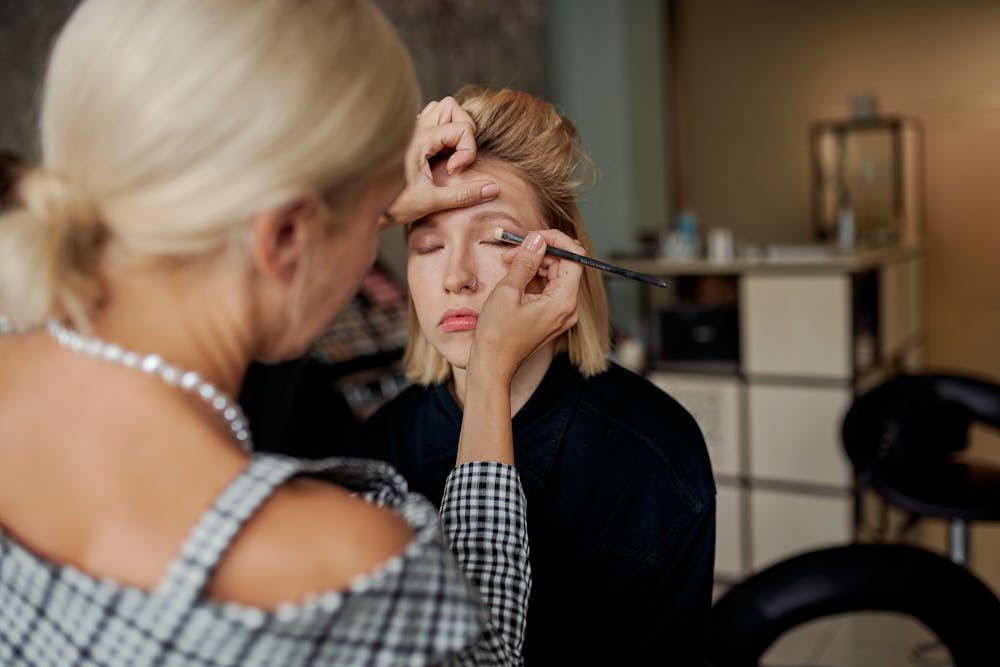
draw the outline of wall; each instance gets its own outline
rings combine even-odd
[[[550,0],[553,102],[576,124],[584,146],[596,164],[598,177],[595,187],[581,197],[581,211],[590,232],[596,254],[605,256],[630,246],[644,230],[665,228],[672,205],[667,139],[666,74],[667,69],[666,14],[663,0],[630,0],[626,2],[608,2],[604,0]],[[613,323],[620,328],[638,331],[635,285],[626,280],[608,280]]]
[[[21,0],[0,0],[0,150],[11,150],[19,154],[33,158],[39,153],[35,134],[35,123],[39,86],[44,70],[51,39],[76,4],[76,0],[46,0],[42,2],[25,2]]]
[[[849,96],[856,91],[873,90],[883,112],[916,116],[924,125],[926,240],[926,362],[929,367],[965,371],[1000,381],[1000,188],[996,185],[1000,168],[1000,3],[977,0],[811,0],[675,0],[676,74],[678,78],[676,164],[680,185],[679,200],[697,209],[705,227],[729,226],[739,238],[762,242],[802,242],[810,240],[808,126],[812,120],[847,117]],[[981,526],[974,531],[974,563],[1000,592],[1000,528]],[[996,434],[977,432],[976,452],[1000,455]]]

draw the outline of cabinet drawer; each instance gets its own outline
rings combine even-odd
[[[717,492],[715,573],[717,577],[725,579],[742,579],[747,572],[743,557],[743,509],[745,501],[746,490],[736,486],[719,483]]]
[[[747,276],[740,281],[741,345],[742,370],[745,374],[846,379],[851,377],[853,369],[851,338],[851,296],[849,275],[803,276]]]
[[[752,548],[752,567],[755,571],[802,551],[850,542],[853,534],[852,525],[853,501],[848,497],[841,498],[809,495],[760,489],[750,491]]]
[[[751,383],[747,389],[749,440],[748,438],[749,468],[751,477],[758,478],[831,485],[847,488],[852,477],[850,466],[840,440],[841,423],[853,397],[849,388],[792,386]]]
[[[741,473],[739,449],[741,414],[741,383],[736,377],[718,377],[660,372],[653,372],[648,375],[649,380],[670,395],[692,414],[699,426],[706,441],[714,472],[718,475],[737,475]]]

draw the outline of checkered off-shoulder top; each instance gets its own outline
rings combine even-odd
[[[262,453],[218,497],[212,507],[199,519],[162,581],[150,592],[91,577],[76,569],[39,558],[0,529],[0,665],[41,667],[182,666],[190,667],[336,665],[519,665],[530,579],[524,497],[515,469],[500,463],[463,463],[450,474],[439,517],[425,498],[407,492],[405,482],[388,465],[356,459],[333,459],[311,462]],[[410,524],[414,538],[404,551],[370,575],[359,576],[345,592],[327,592],[269,611],[209,599],[204,592],[212,572],[243,524],[278,485],[296,474],[328,478],[400,513]]]

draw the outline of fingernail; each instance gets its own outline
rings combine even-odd
[[[484,200],[489,199],[495,198],[499,194],[500,190],[499,186],[494,183],[488,183],[482,187],[481,192],[481,196]]]
[[[526,243],[528,250],[535,252],[542,248],[544,241],[542,235],[536,232],[533,232],[528,235]]]

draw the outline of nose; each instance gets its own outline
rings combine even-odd
[[[457,293],[463,290],[474,291],[478,282],[475,273],[475,266],[469,252],[462,248],[457,248],[450,253],[446,266],[443,284],[445,290],[452,293]]]

